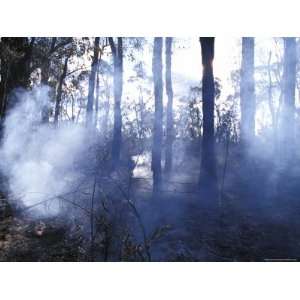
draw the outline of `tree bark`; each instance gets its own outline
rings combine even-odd
[[[166,69],[165,73],[166,87],[166,92],[168,97],[167,110],[167,114],[166,137],[166,142],[165,163],[165,169],[166,173],[170,173],[172,168],[173,161],[173,157],[172,146],[174,138],[173,113],[173,95],[171,67],[172,65],[172,37],[167,37],[166,40],[166,48],[165,52],[166,56]]]
[[[6,112],[14,107],[17,103],[19,99],[14,91],[15,89],[20,88],[27,89],[30,85],[31,65],[33,48],[35,40],[35,38],[14,38],[1,38],[1,48],[0,50],[1,66],[0,100],[0,114],[1,118],[0,123],[0,139],[2,139],[4,121]]]
[[[242,52],[241,75],[240,91],[241,107],[241,130],[240,134],[242,146],[243,146],[244,150],[248,148],[252,141],[255,135],[255,111],[256,107],[255,100],[254,74],[254,38],[250,37],[242,38]]]
[[[32,57],[32,53],[35,40],[35,38],[27,39],[29,38],[2,38],[1,41],[2,47],[7,49],[6,53],[11,51],[15,57],[9,57],[10,53],[3,57],[1,52],[1,76],[3,75],[3,78],[1,77],[1,82],[3,82],[3,86],[1,89],[1,96],[2,116],[4,116],[6,109],[10,109],[17,103],[17,99],[13,93],[11,93],[14,89],[18,88],[22,88],[27,89],[30,85],[30,80],[31,70],[30,66]]]
[[[100,38],[96,36],[94,44],[94,53],[91,67],[91,71],[89,79],[89,87],[88,98],[86,114],[86,123],[87,127],[90,127],[93,123],[93,110],[94,102],[95,82],[98,64],[99,54],[99,44]]]
[[[161,185],[161,164],[162,142],[162,134],[163,130],[162,126],[163,118],[163,92],[162,69],[162,38],[156,37],[154,41],[153,59],[152,66],[154,85],[155,107],[154,132],[153,138],[152,155],[152,161],[153,183],[153,193],[159,192]]]
[[[121,37],[117,37],[117,46],[112,37],[109,37],[109,42],[111,49],[113,57],[114,73],[114,79],[113,77],[114,85],[114,126],[113,130],[112,153],[112,159],[114,163],[118,163],[120,159],[122,139],[122,121],[121,108],[121,104],[123,85],[123,42]]]
[[[63,71],[60,78],[59,83],[56,100],[55,107],[54,123],[56,127],[58,124],[58,120],[60,112],[61,103],[62,93],[62,89],[63,83],[65,79],[67,74],[67,70],[68,62],[69,57],[67,56],[65,59],[63,70]]]
[[[214,79],[213,70],[214,48],[214,37],[208,37],[206,38],[200,38],[200,40],[202,55],[203,75],[202,80],[202,99],[203,121],[203,132],[202,149],[201,162],[200,185],[204,187],[211,187],[215,188],[217,179],[216,168],[215,148],[214,127],[214,115],[215,93]]]
[[[99,61],[98,64],[96,78],[96,93],[95,97],[96,95],[95,102],[95,114],[94,121],[94,125],[97,129],[98,120],[99,110],[99,91],[100,87],[99,70]]]
[[[49,77],[50,77],[49,71],[51,60],[50,62],[50,57],[51,55],[54,51],[57,39],[56,37],[53,37],[51,41],[51,45],[49,51],[42,61],[41,70],[41,84],[47,86],[48,86]],[[41,111],[42,119],[42,123],[47,124],[45,123],[49,123],[49,103],[45,103],[42,108],[42,113]]]

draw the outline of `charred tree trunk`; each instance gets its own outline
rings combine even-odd
[[[281,120],[280,136],[281,138],[280,145],[281,143],[281,159],[285,162],[291,162],[294,156],[295,148],[294,144],[295,140],[295,98],[296,76],[296,65],[297,61],[296,46],[296,42],[295,38],[284,38],[284,59],[283,82],[283,106]]]
[[[102,131],[102,135],[105,139],[107,136],[108,128],[108,124],[110,109],[110,91],[108,87],[105,87],[106,91],[106,99],[103,104],[103,117],[101,121],[101,125],[100,127]]]
[[[49,72],[50,66],[51,60],[50,62],[50,57],[51,55],[54,51],[57,39],[55,36],[51,41],[51,45],[49,51],[42,61],[41,70],[41,84],[47,86],[49,81],[50,74]],[[44,103],[42,109],[42,123],[49,123],[49,103]]]
[[[153,183],[153,194],[157,193],[160,189],[161,185],[161,164],[162,142],[162,138],[163,106],[163,92],[162,69],[162,47],[163,43],[162,38],[156,37],[154,41],[153,59],[152,66],[154,85],[155,107],[154,132],[153,138],[152,155],[152,161]]]
[[[166,92],[168,97],[167,110],[167,114],[166,137],[166,142],[165,163],[165,169],[166,173],[170,173],[172,168],[173,160],[172,146],[174,137],[173,114],[173,95],[171,67],[172,63],[172,38],[167,36],[166,41],[166,48],[165,52],[166,56],[166,69],[165,73],[166,87]]]
[[[45,56],[42,61],[41,70],[41,83],[45,85],[47,85],[49,80],[50,74],[49,75],[50,61],[50,57],[53,52],[54,51],[57,39],[56,37],[55,37],[51,39],[51,44],[50,48],[48,52]]]
[[[1,118],[0,123],[0,140],[2,137],[4,120],[7,110],[12,109],[17,103],[18,99],[17,94],[13,92],[15,89],[20,88],[27,89],[30,85],[31,66],[33,46],[34,46],[35,38],[27,39],[29,38],[1,38],[1,47],[0,51],[1,59],[1,73],[0,96],[0,114]]]
[[[58,120],[60,112],[61,105],[62,91],[63,84],[67,74],[67,70],[68,62],[69,57],[67,56],[65,59],[63,70],[63,71],[60,77],[59,84],[57,92],[55,107],[54,123],[57,127],[58,123]]]
[[[214,114],[215,92],[213,69],[214,49],[214,37],[208,37],[206,38],[200,38],[200,40],[202,55],[203,75],[202,80],[202,93],[203,125],[203,130],[202,151],[201,162],[200,185],[201,187],[210,188],[216,188],[217,181],[216,166],[215,149],[214,126]]]
[[[241,105],[241,130],[240,134],[243,151],[247,149],[253,140],[255,133],[255,98],[254,75],[254,38],[250,37],[242,38],[242,52],[241,75],[240,89]]]
[[[96,93],[95,97],[96,95],[95,102],[95,111],[94,126],[97,127],[99,111],[99,91],[100,87],[99,70],[99,61],[98,63],[96,79]]]
[[[1,120],[3,116],[4,117],[5,108],[7,91],[7,85],[9,70],[9,64],[6,62],[5,62],[4,58],[1,58],[1,73],[0,92],[0,112]]]
[[[55,37],[54,36],[51,40],[51,43],[49,51],[47,52],[42,60],[41,69],[41,83],[47,85],[49,80],[50,74],[51,57],[54,53],[60,49],[64,49],[63,48],[73,42],[73,38],[69,37],[68,38],[64,38],[61,42],[57,42],[57,38]]]
[[[120,159],[121,148],[122,140],[122,121],[121,108],[121,104],[123,85],[123,51],[122,38],[118,37],[117,42],[117,46],[112,37],[109,37],[109,42],[111,49],[113,57],[114,73],[114,126],[113,130],[112,153],[112,159],[114,163],[118,163]]]
[[[3,87],[1,87],[1,97],[2,115],[4,116],[6,109],[10,109],[15,105],[17,100],[15,96],[12,91],[17,88],[28,88],[30,84],[30,80],[31,68],[30,66],[32,57],[33,46],[36,38],[31,38],[31,41],[27,38],[2,38],[1,42],[2,50],[6,54],[4,58],[1,52],[1,82],[3,82]]]
[[[96,36],[94,44],[94,53],[91,68],[91,73],[89,79],[89,87],[88,98],[86,114],[86,124],[89,128],[93,123],[93,111],[94,101],[95,83],[97,71],[99,55],[99,44],[100,38]]]

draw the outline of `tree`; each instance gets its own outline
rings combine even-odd
[[[96,78],[96,93],[95,97],[96,95],[95,102],[95,113],[94,122],[94,126],[97,127],[98,118],[99,110],[99,93],[100,87],[99,70],[99,62],[98,62]]]
[[[1,75],[0,88],[0,140],[2,137],[3,123],[5,118],[6,112],[11,109],[17,104],[18,98],[14,92],[15,89],[20,88],[27,89],[30,85],[31,65],[33,49],[35,41],[35,38],[19,37],[21,38],[1,38],[0,49],[0,77]]]
[[[23,88],[27,89],[30,85],[31,65],[32,54],[35,38],[30,39],[25,37],[19,38],[1,38],[1,79],[0,94],[1,116],[4,117],[6,110],[11,108],[15,105],[17,100],[12,91],[17,88]]]
[[[288,38],[284,38],[284,57],[283,80],[283,106],[281,118],[280,138],[281,140],[281,153],[283,161],[292,160],[295,149],[294,150],[295,134],[295,98],[296,76],[296,65],[297,61],[296,44],[296,40],[293,36]]]
[[[113,72],[114,91],[114,126],[113,130],[112,153],[112,159],[116,164],[120,159],[121,148],[122,138],[122,121],[121,108],[121,104],[123,85],[123,42],[121,37],[117,37],[117,45],[114,41],[112,37],[108,37],[113,57],[114,73]]]
[[[51,66],[55,63],[53,58],[56,53],[56,55],[60,52],[65,50],[65,48],[70,46],[74,39],[69,37],[65,38],[60,38],[54,37],[49,40],[41,37],[40,44],[40,54],[41,58],[39,64],[41,71],[41,84],[49,87],[49,79],[51,74]],[[42,108],[42,123],[49,123],[49,103],[45,103]],[[46,46],[45,44],[46,39]],[[50,97],[50,92],[49,95]]]
[[[55,108],[54,122],[57,127],[58,123],[58,119],[60,112],[61,101],[62,95],[62,90],[63,84],[67,74],[67,70],[68,64],[69,56],[66,56],[64,63],[63,71],[60,77],[57,93],[56,99]]]
[[[89,78],[89,87],[88,98],[86,114],[86,124],[87,126],[91,126],[93,122],[93,115],[94,97],[95,85],[96,75],[98,67],[99,51],[99,44],[100,38],[96,36],[94,44],[94,53],[92,61],[90,77]]]
[[[152,68],[154,84],[155,107],[154,128],[153,136],[152,155],[152,166],[151,164],[153,175],[153,192],[156,193],[160,190],[161,182],[161,164],[162,142],[162,134],[163,130],[162,126],[163,118],[163,92],[162,69],[162,45],[163,41],[162,38],[156,37],[154,40],[153,59],[152,64]]]
[[[166,40],[166,47],[165,51],[166,59],[166,68],[165,72],[166,88],[166,92],[168,97],[167,110],[167,115],[166,138],[166,142],[165,163],[165,170],[168,174],[171,171],[173,158],[172,147],[174,135],[173,120],[173,99],[172,76],[171,72],[172,60],[172,37],[167,37]]]
[[[50,70],[50,62],[51,62],[50,58],[52,54],[55,50],[56,43],[57,39],[58,38],[54,37],[51,39],[51,43],[50,48],[48,54],[43,57],[41,65],[41,84],[46,85],[48,85],[48,83],[50,75],[49,68]],[[42,108],[42,123],[48,123],[49,121],[49,109],[47,104],[45,103]]]
[[[242,145],[247,149],[253,139],[255,135],[255,98],[254,75],[254,38],[250,37],[242,38],[242,52],[241,75],[240,89],[241,109],[241,131],[240,133]]]
[[[202,98],[203,121],[203,133],[202,148],[201,165],[200,182],[201,186],[210,188],[211,187],[215,187],[217,178],[216,171],[215,145],[214,130],[214,122],[215,90],[213,70],[214,48],[214,37],[207,37],[205,38],[200,38],[202,57],[203,72],[202,81]]]

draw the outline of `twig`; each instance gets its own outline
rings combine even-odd
[[[141,229],[143,237],[144,246],[148,260],[149,261],[151,261],[151,255],[149,249],[145,227],[143,223],[140,215],[137,209],[134,204],[131,200],[123,190],[122,187],[117,184],[113,178],[111,178],[113,182],[117,187],[120,191],[126,200],[129,206],[132,210],[137,219]]]

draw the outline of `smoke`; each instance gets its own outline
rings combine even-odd
[[[1,159],[0,166],[2,172],[8,179],[9,190],[13,198],[26,207],[33,205],[36,212],[45,213],[45,205],[38,205],[43,202],[47,205],[47,213],[54,214],[58,213],[59,209],[59,196],[70,192],[78,183],[80,176],[76,166],[84,151],[87,147],[85,128],[76,124],[67,122],[63,123],[57,128],[53,128],[53,124],[41,124],[41,115],[42,107],[48,103],[48,87],[35,87],[32,91],[17,90],[13,93],[18,102],[15,107],[11,109],[6,118],[4,126],[4,134],[0,151],[0,155]]]

